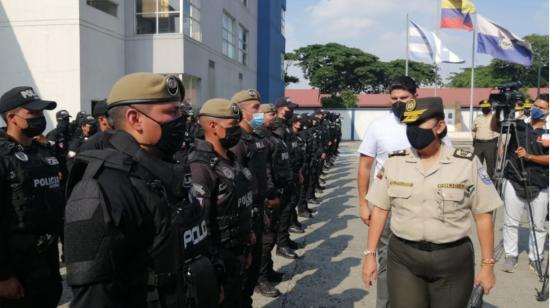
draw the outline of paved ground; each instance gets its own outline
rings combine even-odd
[[[367,230],[358,217],[356,190],[357,157],[356,152],[359,142],[342,143],[341,150],[342,154],[327,176],[327,190],[320,196],[323,201],[317,208],[318,214],[313,218],[303,221],[308,227],[306,234],[292,237],[298,242],[306,245],[304,249],[298,251],[302,259],[292,260],[275,257],[275,268],[286,273],[285,281],[276,286],[285,294],[275,299],[265,298],[258,294],[254,295],[254,306],[271,308],[286,307],[336,307],[340,308],[357,307],[375,307],[376,287],[365,291],[361,278],[361,270],[362,252],[366,243]],[[507,274],[500,271],[500,263],[496,266],[497,285],[491,294],[486,297],[486,307],[548,307],[548,302],[536,302],[535,297],[535,289],[541,287],[535,274],[528,269],[525,245],[523,245],[517,273]],[[520,234],[520,241],[527,243],[528,230],[525,223]],[[70,291],[65,290],[61,307],[68,307],[67,303],[70,299]],[[498,211],[497,230],[499,230],[502,223],[502,211]],[[496,231],[497,243],[500,239],[500,231]],[[477,239],[473,239],[478,252]]]

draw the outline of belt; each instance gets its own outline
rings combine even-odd
[[[485,140],[475,139],[474,142],[481,143],[485,143],[494,142],[498,140],[498,136],[497,138],[489,139],[490,140]]]
[[[469,237],[465,237],[456,241],[447,243],[440,244],[424,241],[412,241],[401,238],[394,235],[393,235],[395,238],[404,243],[410,246],[419,250],[426,251],[430,252],[433,251],[449,248],[458,246],[469,241]]]

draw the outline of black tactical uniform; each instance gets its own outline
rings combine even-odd
[[[251,183],[252,177],[250,171],[239,164],[231,151],[226,152],[229,159],[218,156],[209,142],[199,139],[195,139],[195,151],[190,154],[189,161],[192,173],[193,192],[206,212],[207,228],[211,238],[211,246],[215,253],[223,260],[224,274],[221,278],[224,291],[223,307],[240,307],[242,287],[242,277],[244,270],[244,259],[248,255],[251,234],[250,217],[251,207],[253,203],[253,195]]]
[[[203,210],[198,203],[189,198],[190,190],[189,170],[184,166],[172,163],[168,157],[164,160],[143,150],[129,133],[116,130],[103,133],[104,138],[98,147],[104,149],[84,151],[78,155],[68,181],[68,192],[70,196],[66,211],[65,239],[66,245],[67,282],[72,287],[74,296],[70,307],[217,307],[219,291],[207,244],[208,236]],[[183,86],[173,77],[147,73],[136,73],[125,76],[114,85],[108,103],[115,109],[117,104],[164,103],[174,103],[183,96]],[[154,147],[169,157],[177,148],[166,142],[178,138],[183,122],[176,118],[166,126],[161,125],[161,138]]]
[[[304,138],[303,140],[299,133],[291,132],[290,137],[290,146],[289,150],[290,154],[290,162],[294,177],[293,182],[295,187],[289,199],[290,217],[290,224],[293,232],[302,233],[304,232],[303,227],[298,221],[297,216],[296,209],[300,201],[300,196],[303,189],[303,182],[300,182],[301,177],[303,180],[303,173],[305,169],[306,144]],[[293,123],[299,120],[298,118],[294,118]]]
[[[242,129],[241,132],[241,140],[237,145],[230,149],[236,156],[238,162],[249,169],[253,176],[252,186],[254,198],[251,215],[251,220],[252,230],[256,237],[256,243],[250,247],[252,255],[252,263],[249,269],[246,270],[244,280],[243,300],[242,305],[247,307],[251,307],[252,303],[251,297],[254,291],[255,286],[259,276],[261,262],[262,248],[262,238],[264,227],[264,216],[267,193],[267,166],[269,151],[267,143],[259,132],[253,132],[249,133]]]
[[[288,196],[287,192],[292,184],[293,175],[289,159],[289,152],[286,144],[283,139],[284,133],[281,129],[284,127],[276,125],[270,128],[270,132],[267,138],[270,145],[271,153],[269,170],[271,173],[271,181],[275,191],[271,190],[269,194],[271,197],[278,196],[280,200],[279,210],[270,209],[266,213],[269,219],[270,223],[266,228],[263,238],[263,243],[262,260],[260,272],[260,280],[267,281],[269,273],[273,271],[273,262],[271,257],[271,253],[277,240],[282,221],[286,220],[288,225],[289,218],[288,211],[286,216],[282,217],[285,207],[288,202]]]
[[[31,146],[24,147],[4,137],[0,141],[0,194],[2,198],[0,209],[0,280],[4,280],[10,277],[16,277],[22,285],[25,293],[23,298],[19,300],[10,300],[0,299],[0,307],[56,307],[61,295],[61,278],[59,272],[58,240],[62,230],[63,207],[65,203],[60,184],[60,177],[61,167],[52,147],[33,142]]]

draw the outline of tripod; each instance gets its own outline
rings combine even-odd
[[[519,159],[519,166],[514,165],[507,156],[511,138],[515,137],[516,145],[521,145],[517,131],[517,124],[515,118],[513,120],[514,112],[506,112],[505,119],[501,122],[500,133],[497,149],[500,151],[502,148],[502,155],[497,155],[497,160],[494,178],[497,190],[502,199],[504,199],[503,191],[504,189],[504,173],[507,167],[519,178],[521,184],[525,190],[530,228],[531,233],[536,252],[535,268],[539,278],[543,283],[543,287],[538,294],[538,299],[548,286],[547,282],[548,278],[548,265],[544,275],[542,271],[541,257],[539,254],[539,243],[537,243],[536,232],[533,216],[533,211],[531,203],[532,196],[528,186],[528,177],[523,160]],[[502,239],[495,249],[495,260],[498,260],[504,252],[503,241]],[[496,217],[496,211],[493,216],[493,223],[495,223]],[[495,115],[498,116],[498,111]]]

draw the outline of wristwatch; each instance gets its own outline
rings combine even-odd
[[[363,256],[367,257],[368,256],[375,256],[377,255],[376,251],[364,250],[363,252]]]

